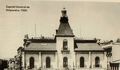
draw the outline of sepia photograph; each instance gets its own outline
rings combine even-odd
[[[0,70],[120,70],[120,1],[118,0],[64,0],[0,0],[0,55]]]

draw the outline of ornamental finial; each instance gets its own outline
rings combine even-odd
[[[60,17],[60,22],[63,23],[68,23],[68,20],[67,11],[64,7],[61,11],[62,15],[61,19]]]
[[[65,6],[62,11],[60,12],[62,12],[62,16],[65,16],[63,17],[67,16],[67,12],[65,8]]]

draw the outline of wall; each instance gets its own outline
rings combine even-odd
[[[102,68],[107,68],[107,60],[105,52],[93,52],[91,56],[92,58],[92,65],[94,69],[95,62],[95,58],[98,56],[100,59],[100,64]]]
[[[112,52],[112,61],[119,60],[120,60],[120,43],[115,43],[114,45],[113,43]]]
[[[35,63],[35,68],[39,68],[39,60],[38,56],[39,58],[39,53],[37,52],[27,52],[25,55],[26,66],[28,69],[29,63],[30,56],[31,57],[33,57],[35,62],[34,65]]]
[[[40,67],[45,68],[46,68],[46,57],[50,57],[51,61],[51,68],[56,68],[57,66],[56,62],[55,58],[56,60],[55,53],[51,52],[41,52],[43,53],[39,52],[27,52],[25,55],[26,67],[30,66],[29,65],[29,61],[30,57],[34,57],[35,63],[35,68],[39,69]]]
[[[51,68],[53,68],[53,69],[57,67],[55,59],[57,59],[55,57],[55,53],[53,52],[48,52],[44,53],[41,53],[41,58],[42,56],[41,60],[43,60],[41,62],[42,68],[46,68],[46,58],[49,57],[50,57],[51,63]]]
[[[68,57],[68,66],[72,68],[74,67],[72,66],[75,65],[75,58],[74,47],[74,37],[58,37],[56,39],[57,41],[56,45],[58,53],[57,58],[58,58],[57,62],[58,66],[58,68],[63,68],[63,59],[64,57]],[[62,52],[63,48],[63,41],[65,38],[68,42],[68,48],[69,52]],[[74,63],[74,64],[73,64],[73,63]]]
[[[107,68],[107,60],[105,52],[91,52],[89,55],[89,52],[76,52],[76,67],[79,68],[80,68],[80,57],[84,57],[85,63],[85,68],[90,68],[90,64],[92,67],[92,68],[96,68],[94,67],[95,63],[95,58],[98,56],[100,59],[100,64],[102,68]]]
[[[80,68],[80,57],[84,57],[85,65],[85,67],[89,68],[86,66],[89,65],[89,58],[88,60],[89,56],[89,52],[83,52],[85,53],[77,52],[76,55],[76,67],[79,68]]]

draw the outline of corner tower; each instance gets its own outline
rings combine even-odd
[[[67,10],[64,8],[65,9],[61,10],[62,16],[60,18],[60,23],[59,27],[56,31],[56,42],[57,56],[57,65],[59,66],[57,66],[60,70],[64,70],[64,68],[69,67],[67,68],[73,69],[73,68],[75,64],[74,65],[75,61],[75,57],[74,46],[74,35],[72,30],[70,26],[68,21]]]

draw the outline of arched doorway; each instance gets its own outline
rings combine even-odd
[[[51,66],[51,62],[50,57],[47,57],[46,60],[46,68],[50,68]]]
[[[80,67],[84,67],[84,57],[80,57]]]
[[[95,67],[100,67],[100,59],[101,58],[97,57],[95,59]]]
[[[30,57],[29,62],[30,69],[34,68],[34,58],[32,57]]]
[[[68,59],[69,58],[65,57],[63,59],[63,65],[64,69],[66,67],[68,67]]]

